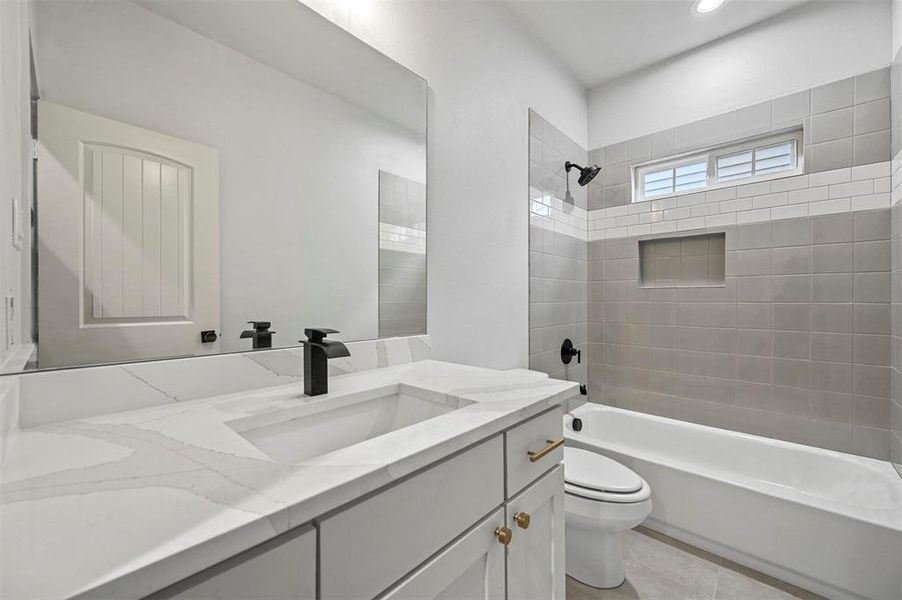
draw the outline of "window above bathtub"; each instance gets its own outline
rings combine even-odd
[[[767,135],[742,141],[639,165],[634,167],[632,201],[637,202],[795,175],[803,173],[802,144],[802,129]]]

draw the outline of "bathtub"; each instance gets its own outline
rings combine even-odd
[[[588,449],[610,457],[633,469],[651,485],[654,508],[645,525],[652,529],[829,598],[902,600],[902,480],[887,462],[588,403],[569,414],[582,419],[583,429],[577,433],[565,415],[565,433],[568,445]]]

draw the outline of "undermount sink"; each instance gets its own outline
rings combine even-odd
[[[275,421],[260,425],[250,418],[227,423],[232,429],[275,461],[289,464],[318,456],[449,413],[472,402],[403,385],[395,386],[320,400],[298,408],[282,411],[275,416]]]

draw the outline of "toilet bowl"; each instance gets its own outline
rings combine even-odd
[[[565,487],[566,573],[584,584],[600,588],[618,587],[625,579],[620,534],[642,523],[651,512],[652,506],[650,487],[642,478],[626,467],[607,457],[586,450],[564,447]]]

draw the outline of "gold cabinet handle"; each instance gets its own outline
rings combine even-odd
[[[494,533],[499,542],[505,546],[509,545],[512,539],[512,531],[505,527],[497,527]]]
[[[565,439],[563,438],[557,441],[551,440],[546,440],[547,446],[538,451],[529,451],[527,452],[530,462],[537,462],[558,448],[565,444]]]
[[[514,514],[514,520],[519,527],[525,530],[529,528],[531,518],[529,514],[524,512],[519,512]]]

